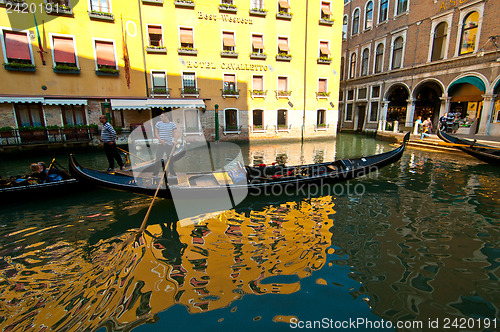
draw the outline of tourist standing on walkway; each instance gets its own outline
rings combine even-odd
[[[107,171],[109,172],[114,171],[114,160],[116,160],[122,171],[124,164],[118,152],[116,144],[116,132],[111,124],[107,120],[106,115],[101,115],[99,118],[100,123],[103,124],[101,135],[101,141],[103,142],[106,155],[108,160],[109,166]]]
[[[430,132],[432,128],[432,122],[430,117],[429,117],[423,122],[422,127],[422,128],[420,140],[423,140],[424,137],[430,137]]]
[[[155,136],[158,140],[158,144],[156,154],[156,158],[157,166],[153,172],[153,176],[158,176],[159,171],[162,167],[161,160],[166,153],[167,157],[166,163],[168,163],[168,159],[172,150],[174,147],[174,142],[177,142],[177,128],[174,122],[171,122],[167,113],[162,113],[160,117],[161,121],[157,122],[155,126]],[[169,165],[168,170],[171,175],[175,176],[176,174],[173,166],[173,162],[170,162]]]

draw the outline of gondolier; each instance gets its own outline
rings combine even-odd
[[[156,154],[156,158],[157,166],[153,172],[153,176],[157,176],[159,172],[162,167],[161,161],[164,155],[168,156],[166,163],[174,146],[174,142],[177,142],[177,128],[174,122],[171,122],[167,113],[162,113],[160,117],[161,121],[157,122],[155,126],[155,136],[158,140],[158,144]],[[168,171],[171,175],[175,176],[176,174],[174,168],[173,162],[170,162],[168,166]]]
[[[99,120],[103,125],[101,133],[101,140],[104,144],[105,153],[108,160],[109,166],[107,171],[109,172],[114,171],[114,160],[115,158],[122,171],[124,164],[118,152],[116,145],[116,132],[111,124],[107,120],[107,115],[100,115]]]

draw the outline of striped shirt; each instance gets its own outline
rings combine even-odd
[[[156,123],[156,126],[155,126],[158,130],[159,137],[169,145],[172,145],[173,135],[173,131],[177,128],[174,122],[168,122],[166,123],[161,121]]]
[[[116,138],[116,132],[112,126],[109,122],[104,123],[102,129],[101,134],[101,138],[103,142],[115,142]]]

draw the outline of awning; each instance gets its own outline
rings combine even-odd
[[[42,103],[44,102],[44,98],[42,97],[0,97],[0,103]]]
[[[154,99],[111,99],[111,106],[113,110],[137,110],[150,109],[153,107],[158,107],[185,108],[205,108],[205,102],[201,99],[159,99]]]
[[[138,110],[149,109],[149,106],[146,105],[146,100],[136,99],[111,99],[111,106],[113,110]]]
[[[483,92],[487,91],[486,90],[486,88],[484,82],[479,78],[472,76],[465,76],[467,77],[463,77],[455,81],[449,86],[448,91],[450,91],[453,86],[457,84],[466,83],[472,84],[473,85]]]
[[[146,105],[150,107],[162,107],[183,108],[206,108],[204,101],[201,99],[147,99]]]
[[[83,99],[44,99],[44,104],[47,105],[87,105],[87,100]]]

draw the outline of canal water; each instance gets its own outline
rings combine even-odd
[[[498,169],[464,155],[427,152],[407,149],[401,160],[368,177],[333,186],[325,192],[255,198],[234,209],[180,221],[176,229],[168,227],[178,221],[172,201],[160,199],[155,203],[145,233],[137,232],[152,198],[134,194],[100,189],[76,192],[72,196],[2,205],[0,215],[0,331],[87,330],[194,330],[283,331],[305,327],[346,328],[364,330],[381,329],[407,331],[450,330],[498,330],[500,326],[500,248],[500,174]],[[270,163],[285,156],[288,164],[312,163],[389,151],[395,147],[370,137],[342,134],[333,141],[242,146],[242,155],[247,163]],[[33,161],[51,161],[34,155],[27,158],[4,158],[0,163],[0,175],[13,175]],[[84,166],[107,169],[103,151],[79,151],[76,156]],[[64,167],[67,155],[55,156]]]

